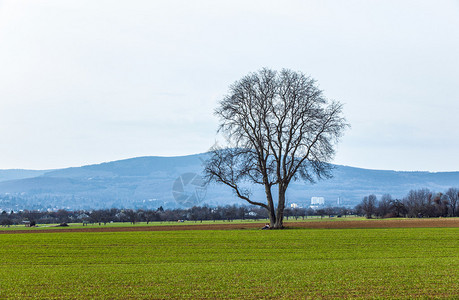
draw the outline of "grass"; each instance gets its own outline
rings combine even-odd
[[[124,299],[205,298],[284,298],[288,299],[321,298],[459,298],[459,228],[428,228],[394,229],[292,229],[280,231],[247,230],[142,232],[64,233],[10,234],[0,236],[0,298],[20,299],[29,298],[81,299],[94,298]]]
[[[145,222],[137,222],[133,224],[129,222],[123,222],[101,223],[100,225],[97,223],[91,223],[83,226],[82,223],[68,223],[69,226],[57,226],[60,224],[39,224],[35,227],[25,227],[25,225],[12,225],[9,227],[0,227],[0,231],[10,231],[25,230],[32,231],[36,230],[57,229],[73,229],[96,228],[105,228],[134,227],[157,226],[173,226],[194,225],[198,226],[201,224],[223,224],[252,223],[258,223],[263,224],[270,221],[265,219],[260,220],[243,220],[221,221],[222,220],[213,221],[203,220],[202,222],[198,221],[189,221],[181,222],[173,221],[149,222],[148,224]]]
[[[134,226],[138,227],[145,226],[157,226],[172,225],[177,226],[207,224],[222,224],[253,223],[257,223],[262,224],[269,223],[269,219],[245,219],[243,220],[240,219],[228,221],[222,220],[217,220],[189,221],[182,222],[172,221],[155,221],[147,223],[145,222],[138,222],[134,225],[129,222],[125,222],[101,223],[101,226],[97,223],[93,223],[83,226],[82,223],[68,223],[69,227],[59,227],[58,224],[39,224],[35,227],[26,227],[23,225],[0,226],[0,231],[7,230],[31,230],[54,229],[84,228],[114,227],[127,227]],[[330,218],[327,216],[322,218],[319,216],[310,216],[304,219],[300,217],[297,219],[291,217],[287,220],[285,218],[283,223],[287,225],[292,222],[318,222],[326,220],[331,221],[366,220],[366,219],[362,217],[350,216],[339,218],[334,217]]]

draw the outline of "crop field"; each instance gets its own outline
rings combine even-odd
[[[459,298],[459,228],[356,228],[320,229],[298,228],[274,231],[251,228],[220,230],[181,230],[164,231],[44,232],[0,234],[0,299],[81,299],[96,298],[119,299],[145,299],[186,298],[190,299],[215,298],[239,299],[268,298],[326,298]]]
[[[264,224],[270,221],[268,219],[237,219],[233,220],[204,220],[177,222],[179,221],[150,221],[149,223],[143,222],[137,222],[133,224],[129,222],[121,222],[95,223],[89,223],[83,226],[83,223],[69,223],[70,227],[75,228],[124,227],[129,227],[133,226],[137,227],[154,226],[176,226],[210,224],[218,225],[237,224]],[[295,218],[285,219],[284,223],[313,222],[323,222],[324,220],[337,221],[362,220],[366,220],[365,218],[352,215],[341,218],[313,216],[308,216],[303,219],[300,217],[296,219]],[[28,228],[30,230],[51,229],[57,227],[58,224],[37,224],[37,226]],[[0,232],[3,230],[22,230],[26,227],[22,224],[19,225],[0,226]],[[65,227],[61,227],[60,229],[65,229]]]
[[[83,226],[82,223],[72,223],[67,227],[62,227],[57,224],[41,224],[35,227],[25,227],[24,225],[0,226],[0,234],[18,232],[18,233],[61,232],[97,232],[130,231],[159,231],[182,230],[216,230],[247,229],[259,229],[270,220],[264,220],[243,220],[221,221],[193,221],[179,222],[175,221],[151,222],[149,224],[143,222],[132,224],[128,222],[123,223],[91,224]],[[284,222],[285,226],[291,228],[327,229],[350,228],[396,228],[459,227],[459,218],[440,218],[410,219],[402,218],[380,219],[367,219],[359,217],[335,218],[314,218],[300,219],[291,219]]]

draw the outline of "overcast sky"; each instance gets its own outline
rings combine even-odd
[[[45,169],[77,166],[145,155],[172,156],[206,152],[215,143],[218,120],[212,115],[218,100],[227,93],[229,85],[248,73],[264,67],[275,69],[287,68],[307,74],[316,79],[327,97],[345,103],[344,113],[351,126],[340,143],[334,163],[373,169],[449,171],[459,171],[459,0],[419,1],[362,0],[272,1],[192,1],[36,0],[0,0],[0,169],[14,168]]]

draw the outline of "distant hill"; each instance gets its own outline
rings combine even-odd
[[[0,170],[0,209],[4,210],[65,208],[69,209],[122,208],[172,208],[189,207],[193,205],[207,205],[212,206],[221,205],[244,204],[244,202],[235,197],[230,189],[221,185],[203,186],[203,182],[197,174],[201,174],[202,162],[207,158],[205,154],[177,157],[141,157],[79,167],[47,171],[11,170]],[[443,192],[450,187],[459,187],[459,172],[405,172],[370,170],[337,165],[334,171],[334,178],[314,184],[299,182],[292,183],[287,194],[287,203],[297,203],[303,206],[309,206],[311,196],[324,197],[327,204],[336,205],[339,198],[341,205],[354,206],[366,195],[373,193],[379,196],[388,192],[394,197],[402,198],[412,189],[425,188]],[[254,199],[263,200],[263,190],[259,188],[253,191]]]
[[[42,175],[49,171],[39,170],[33,170],[13,169],[10,169],[6,170],[0,170],[0,182],[3,181],[13,180],[29,178],[36,177]]]

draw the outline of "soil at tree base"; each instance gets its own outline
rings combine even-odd
[[[325,229],[341,229],[364,228],[410,228],[455,227],[459,227],[459,218],[437,218],[433,219],[412,219],[356,220],[341,220],[323,221],[325,220],[298,222],[284,222],[285,229],[294,228]],[[73,228],[69,227],[64,229],[40,229],[10,230],[0,230],[0,234],[38,233],[67,232],[117,232],[140,231],[165,231],[188,230],[238,230],[262,228],[265,223],[247,223],[209,224],[205,224],[150,226],[136,226],[134,225],[126,227],[102,227]]]

